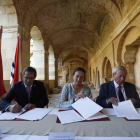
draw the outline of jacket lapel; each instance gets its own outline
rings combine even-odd
[[[111,81],[109,88],[110,91],[109,92],[112,97],[117,97],[116,94],[115,86],[114,85],[114,81]]]
[[[34,94],[35,90],[35,85],[36,87],[35,80],[34,83],[33,83],[30,95],[30,102],[32,99],[32,97],[35,93]]]
[[[125,81],[124,86],[126,97],[131,98],[131,92],[129,87]]]
[[[21,89],[22,97],[25,99],[22,99],[28,102],[28,95],[25,87],[24,82],[22,82]]]

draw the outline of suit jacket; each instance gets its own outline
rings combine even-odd
[[[112,97],[116,97],[117,99],[114,83],[114,81],[110,81],[110,82],[105,83],[101,85],[99,93],[99,96],[97,98],[96,103],[105,108],[111,108],[112,106],[112,104],[107,104],[106,100]],[[137,109],[138,108],[140,107],[140,100],[139,96],[137,92],[134,84],[128,82],[124,82],[123,86],[124,86],[126,96],[129,98],[134,98],[136,101],[134,105]]]
[[[23,107],[27,104],[29,103],[33,104],[37,107],[39,108],[43,108],[44,106],[48,104],[49,101],[47,96],[45,88],[43,82],[42,82],[35,80],[34,79],[34,83],[33,83],[30,95],[30,100],[28,100],[28,94],[27,92],[23,81],[18,82],[13,85],[11,89],[7,94],[0,102],[0,106],[2,110],[3,113],[8,106],[9,106],[11,101],[16,97],[16,99],[17,103]]]

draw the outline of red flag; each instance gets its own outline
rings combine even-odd
[[[0,96],[4,95],[6,92],[3,81],[3,67],[2,62],[1,49],[1,44],[2,32],[2,28],[1,26],[0,33]]]
[[[11,75],[10,82],[11,86],[16,82],[20,81],[20,70],[21,68],[20,55],[19,41],[19,37],[18,37],[16,49],[15,54],[14,61],[12,63]]]

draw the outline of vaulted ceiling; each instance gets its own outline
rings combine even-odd
[[[114,28],[120,23],[123,17],[122,12],[123,7],[124,3],[124,0],[13,0],[14,5],[15,5],[18,16],[18,21],[29,33],[32,27],[32,26],[36,26],[40,29],[43,39],[46,44],[52,45],[56,56],[61,56],[64,62],[69,62],[72,58],[84,60],[83,61],[88,63],[88,54],[92,55],[95,51],[95,47],[101,47],[102,43],[102,33],[107,19],[110,19],[111,23]]]

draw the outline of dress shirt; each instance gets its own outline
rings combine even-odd
[[[123,83],[122,85],[118,85],[115,81],[114,79],[114,84],[117,98],[118,102],[120,102],[119,98],[118,93],[119,88],[117,87],[121,86],[121,91],[124,97],[124,100],[126,100],[126,96],[124,86],[123,88]],[[108,105],[108,98],[106,101]]]
[[[31,86],[27,86],[24,84],[25,87],[28,94],[29,94],[28,97],[28,102],[30,100],[30,96],[32,88],[32,84]],[[27,88],[30,87],[30,93],[28,93]]]
[[[114,84],[117,98],[118,101],[120,102],[119,98],[118,93],[119,88],[117,87],[121,86],[121,91],[123,95],[125,101],[126,99],[126,95],[125,90],[123,86],[123,83],[122,85],[118,85],[115,81],[114,79]]]

